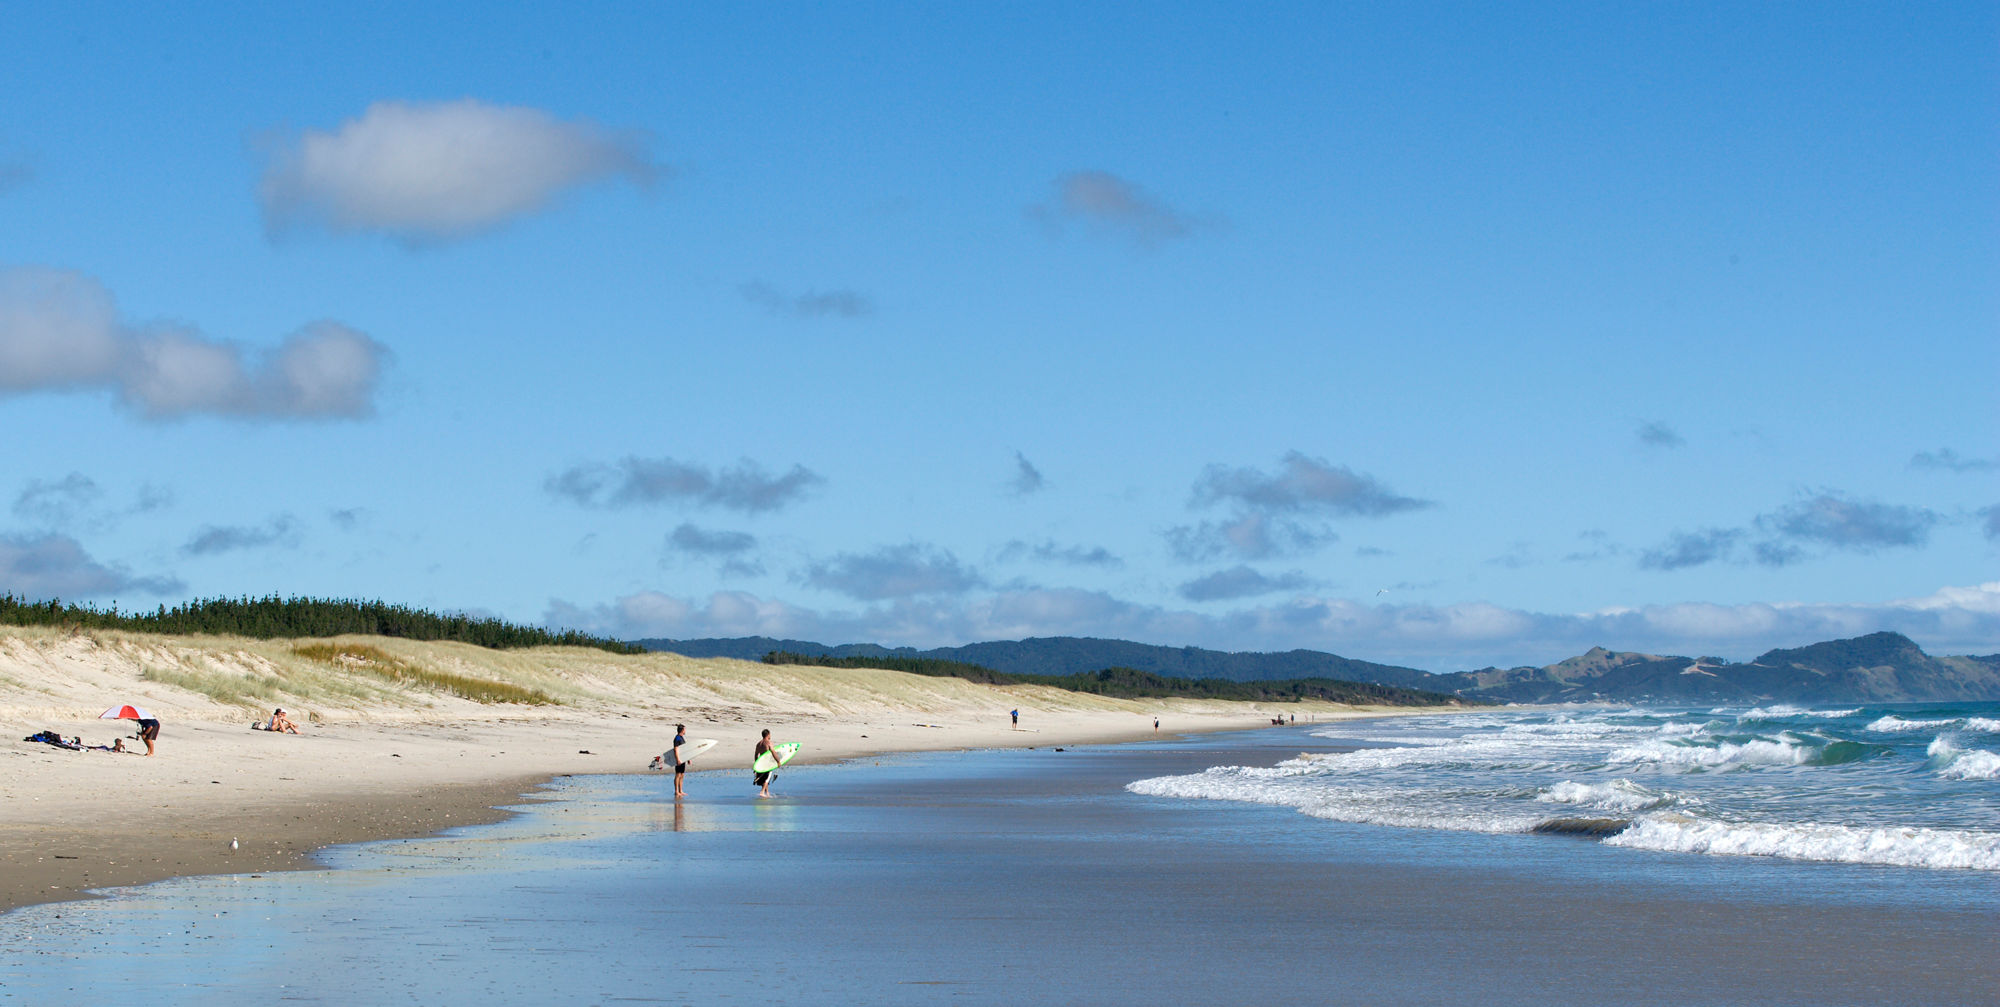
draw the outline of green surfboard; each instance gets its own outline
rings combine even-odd
[[[785,742],[774,746],[773,750],[758,756],[753,763],[752,770],[759,773],[772,771],[790,761],[800,750],[801,744],[797,742]]]

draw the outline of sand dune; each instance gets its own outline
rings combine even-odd
[[[689,799],[748,791],[747,759],[762,727],[804,744],[808,760],[835,760],[875,752],[1103,742],[1151,736],[1156,715],[1167,733],[1253,727],[1280,713],[1320,719],[1413,712],[1328,705],[1110,699],[1036,686],[997,687],[890,671],[781,666],[665,654],[619,655],[579,647],[497,651],[467,645],[366,637],[294,641],[0,627],[0,866],[0,907],[77,897],[84,890],[186,874],[258,871],[306,865],[311,851],[333,843],[422,834],[491,817],[553,775],[640,771],[670,743],[675,722],[720,744],[697,764]],[[134,731],[131,723],[94,719],[115,702],[146,706],[164,722],[157,757],[66,750],[20,740],[44,728],[104,746]],[[281,706],[303,726],[303,735],[276,735],[249,728]],[[1022,731],[1009,727],[1011,709],[1022,710]]]

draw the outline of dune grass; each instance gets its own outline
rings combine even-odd
[[[312,643],[293,646],[290,651],[296,656],[343,670],[361,673],[401,685],[410,685],[484,704],[561,705],[559,700],[539,690],[514,684],[429,669],[370,645],[346,643]]]
[[[225,672],[206,667],[162,668],[148,665],[141,671],[140,680],[160,683],[204,695],[220,703],[260,710],[276,701],[284,690],[282,680],[276,677],[248,672]]]

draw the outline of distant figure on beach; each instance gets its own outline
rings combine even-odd
[[[1013,728],[1018,730],[1019,714],[1018,709],[1013,709],[1010,713]]]
[[[753,771],[757,759],[768,753],[774,753],[775,743],[772,739],[770,730],[765,728],[753,754]],[[753,782],[760,787],[759,798],[769,798],[773,796],[769,789],[770,779],[776,769],[763,772],[755,772]]]
[[[1153,729],[1157,732],[1160,726],[1160,719],[1156,716],[1153,720]]]
[[[299,734],[298,727],[291,721],[282,708],[275,708],[268,730],[274,732]]]
[[[145,755],[151,758],[155,753],[155,743],[160,733],[161,727],[160,721],[155,718],[138,719],[139,729],[138,739],[144,741],[147,750]]]
[[[677,724],[671,752],[671,759],[674,764],[674,794],[677,799],[685,798],[684,779],[688,765],[682,754],[682,749],[686,742],[684,735],[685,725]]]

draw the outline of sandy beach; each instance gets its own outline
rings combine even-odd
[[[137,884],[182,875],[262,872],[310,866],[312,852],[332,844],[421,835],[499,817],[547,779],[568,774],[643,772],[683,722],[689,737],[719,741],[696,769],[742,769],[762,728],[803,744],[803,761],[826,762],[886,752],[1045,746],[1121,741],[1174,733],[1256,728],[1280,713],[1304,721],[1421,712],[1398,708],[1109,699],[1038,687],[996,687],[887,671],[786,667],[658,654],[627,656],[576,648],[494,651],[464,645],[355,637],[317,643],[47,630],[0,627],[0,882],[0,909],[83,897],[90,889]],[[145,706],[164,722],[157,756],[66,750],[21,739],[45,729],[107,747],[119,738],[142,753],[133,722],[96,720],[97,713],[117,702]],[[451,692],[494,682],[548,700],[535,704],[479,702]],[[250,729],[280,706],[302,724],[299,736]]]

